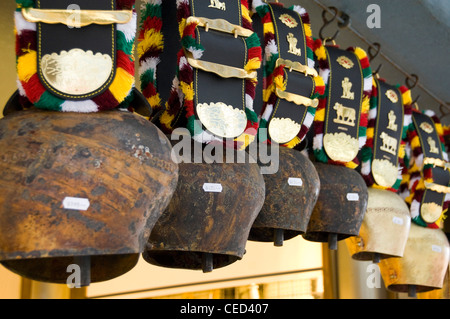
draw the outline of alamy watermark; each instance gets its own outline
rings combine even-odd
[[[367,27],[371,29],[376,28],[381,28],[381,9],[379,5],[375,4],[369,4],[367,8],[366,12],[371,14],[367,17],[366,23]]]

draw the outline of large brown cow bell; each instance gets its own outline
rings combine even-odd
[[[359,235],[350,237],[346,239],[347,246],[353,259],[365,261],[371,260],[377,263],[381,259],[391,257],[399,257],[403,256],[404,249],[408,238],[411,221],[409,209],[404,200],[397,194],[387,190],[379,189],[370,187],[368,190],[368,204]]]
[[[409,235],[404,252],[403,257],[393,257],[380,260],[379,266],[384,283],[387,289],[394,292],[399,292],[408,293],[412,298],[416,292],[425,292],[442,288],[444,280],[449,264],[449,242],[444,232],[440,229],[433,229],[419,226],[412,222],[411,225]]]
[[[320,190],[318,199],[311,216],[306,233],[302,235],[304,239],[316,242],[328,242],[331,250],[337,249],[337,241],[345,239],[351,236],[358,236],[367,207],[368,199],[368,189],[362,177],[355,170],[342,166],[332,165],[320,163],[314,163],[320,179]]]
[[[0,262],[8,269],[22,276],[39,281],[58,283],[66,283],[69,276],[68,266],[75,264],[80,266],[82,285],[108,280],[121,275],[134,267],[145,246],[152,228],[169,202],[175,189],[178,176],[178,165],[171,160],[171,146],[166,136],[149,121],[132,113],[115,110],[90,114],[53,112],[31,109],[9,114],[0,120],[0,147],[2,151],[0,163]]]
[[[266,187],[266,194],[264,204],[250,231],[249,240],[265,242],[274,242],[274,246],[283,246],[283,241],[293,238],[306,232],[307,226],[313,209],[319,195],[320,185],[319,177],[313,164],[308,157],[298,150],[283,147],[279,147],[279,154],[278,158],[279,166],[277,172],[272,174],[263,174]]]
[[[157,222],[150,235],[147,248],[143,254],[144,260],[151,264],[164,267],[197,270],[208,272],[231,264],[243,257],[250,229],[264,202],[265,184],[256,160],[251,160],[245,151],[230,150],[235,152],[235,158],[227,161],[221,147],[217,147],[218,152],[211,156],[212,152],[204,151],[199,162],[185,161],[179,163],[179,181],[175,192],[166,210]],[[202,149],[202,144],[192,141],[192,151]]]

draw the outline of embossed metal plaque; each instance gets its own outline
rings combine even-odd
[[[91,51],[86,51],[79,49],[73,49],[69,51],[63,51],[59,53],[48,54],[42,57],[40,66],[44,79],[54,88],[62,93],[74,95],[81,95],[89,93],[99,89],[102,85],[106,83],[112,72],[113,64],[112,58],[108,55],[99,53],[95,54]]]
[[[295,138],[300,131],[301,125],[297,123],[291,119],[287,118],[273,118],[269,124],[268,131],[270,136],[272,140],[280,144],[283,144],[288,142]]]
[[[225,138],[234,138],[240,136],[245,130],[247,123],[247,118],[244,110],[238,109],[221,102],[215,103],[202,103],[197,105],[196,109],[198,117],[207,130],[216,135]]]

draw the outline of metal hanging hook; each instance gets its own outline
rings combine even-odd
[[[376,42],[371,44],[370,43],[368,50],[368,57],[370,62],[371,62],[380,54],[381,50],[381,44]],[[372,74],[378,76],[383,65],[380,63],[378,67]]]
[[[326,40],[325,39],[333,41],[336,39],[340,32],[339,28],[332,37],[325,37],[323,33],[323,30],[337,19],[338,19],[338,23],[337,24],[340,29],[348,27],[350,24],[350,18],[346,13],[342,12],[341,12],[335,7],[329,7],[328,10],[323,10],[322,15],[322,19],[324,23],[320,30],[319,31],[319,36],[322,41]],[[332,11],[333,15],[329,20],[327,16],[328,11]]]
[[[409,90],[410,90],[414,89],[417,85],[419,81],[419,77],[415,74],[411,74],[405,79],[405,83]],[[420,98],[420,95],[419,95],[413,100],[412,104],[417,106],[417,103]]]

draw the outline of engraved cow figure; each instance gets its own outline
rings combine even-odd
[[[219,9],[225,11],[226,9],[225,3],[223,2],[218,1],[220,0],[210,0],[210,5],[208,7]]]
[[[336,123],[352,126],[355,126],[356,116],[356,111],[353,109],[345,106],[339,103],[336,103],[332,109],[336,110],[337,116],[333,121]]]
[[[382,150],[391,154],[395,156],[396,155],[397,147],[397,139],[394,138],[388,135],[387,133],[383,132],[380,135],[381,140],[382,138],[383,145],[379,148]]]
[[[298,39],[296,38],[295,37],[293,33],[289,33],[287,36],[287,40],[289,44],[289,48],[288,52],[295,55],[300,56],[301,56],[301,49],[299,48],[297,48]]]

